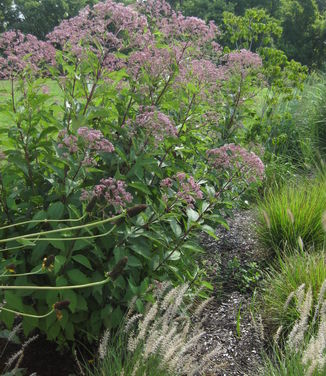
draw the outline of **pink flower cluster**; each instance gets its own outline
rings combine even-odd
[[[60,131],[58,135],[59,142],[58,147],[60,149],[65,149],[64,156],[67,157],[68,153],[73,154],[78,153],[79,151],[83,153],[83,158],[82,165],[87,166],[96,165],[97,163],[95,159],[97,153],[101,152],[112,153],[115,149],[111,142],[106,139],[103,135],[101,131],[93,129],[86,127],[82,127],[77,130],[78,137],[72,134],[68,134],[66,130]]]
[[[258,69],[262,67],[262,61],[261,57],[257,54],[247,50],[243,49],[239,51],[232,52],[223,57],[226,62],[225,66],[223,66],[220,68],[230,75],[234,73],[235,71],[238,72],[240,71],[242,74],[246,75],[250,69]]]
[[[264,165],[260,158],[255,154],[253,152],[249,152],[245,149],[238,145],[232,144],[228,144],[216,149],[212,149],[207,151],[208,159],[210,165],[217,169],[225,169],[229,170],[238,169],[244,179],[250,183],[255,182],[258,180],[263,180],[264,176]]]
[[[9,31],[0,34],[0,79],[8,79],[12,77],[17,73],[22,71],[29,65],[35,73],[40,70],[42,64],[46,63],[55,64],[55,48],[49,43],[39,40],[34,36],[29,34],[25,35],[18,31]]]
[[[158,23],[159,29],[167,39],[175,39],[179,40],[197,42],[195,44],[199,46],[215,39],[218,33],[218,30],[216,26],[212,21],[207,25],[205,21],[201,19],[194,17],[185,17],[180,13],[172,12],[171,16],[162,18]]]
[[[77,57],[82,58],[85,56],[85,49],[88,45],[92,47],[93,51],[102,57],[104,66],[111,66],[114,59],[117,65],[117,60],[112,54],[113,52],[120,51],[125,47],[132,48],[143,48],[149,41],[150,35],[147,31],[147,21],[145,16],[141,15],[131,7],[127,7],[112,0],[97,3],[93,8],[87,7],[80,12],[76,17],[64,21],[58,26],[47,36],[50,42],[63,49],[70,49]],[[102,47],[102,51],[98,50],[95,42],[99,43]]]
[[[140,74],[143,69],[150,78],[154,81],[168,75],[172,74],[171,67],[172,64],[175,59],[173,52],[168,49],[164,48],[158,48],[150,46],[143,49],[144,50],[135,51],[131,54],[128,60],[128,71],[131,76],[136,80]]]
[[[129,203],[131,203],[133,198],[131,194],[126,191],[126,186],[125,182],[111,178],[101,179],[100,184],[96,185],[91,192],[84,190],[81,195],[81,201],[89,201],[95,197],[99,199],[104,199],[108,205],[112,205],[112,206],[121,208],[125,207]]]
[[[77,132],[78,134],[83,140],[88,149],[95,150],[95,151],[111,153],[115,150],[114,147],[111,142],[106,139],[103,135],[101,131],[93,129],[91,129],[87,127],[80,127]]]
[[[199,60],[195,59],[191,61],[186,61],[182,63],[180,68],[180,72],[176,80],[175,87],[184,86],[185,83],[190,82],[198,87],[202,94],[211,92],[217,89],[219,81],[224,78],[224,73],[212,62],[208,60],[203,59]]]
[[[163,113],[157,110],[153,107],[148,107],[143,109],[142,108],[142,113],[137,116],[135,120],[136,126],[144,130],[148,137],[153,137],[156,145],[161,142],[167,137],[176,137],[177,133],[177,129],[169,117]]]
[[[172,9],[170,5],[170,4],[165,1],[157,0],[145,0],[147,1],[137,2],[137,7],[140,11],[153,19],[160,19],[158,18],[163,17],[170,16],[172,13]]]
[[[163,188],[172,188],[175,182],[176,186],[177,184],[178,190],[175,196],[179,199],[186,202],[189,207],[193,207],[196,200],[203,198],[203,193],[199,184],[195,180],[193,176],[187,177],[184,172],[179,172],[172,178],[166,178],[161,181],[160,186]]]

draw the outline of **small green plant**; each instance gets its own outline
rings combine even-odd
[[[258,282],[261,278],[261,272],[259,266],[256,262],[251,262],[247,264],[242,266],[239,259],[235,256],[233,259],[228,262],[227,267],[227,276],[228,280],[231,279],[235,281],[239,290],[243,292],[254,289]]]
[[[312,288],[313,302],[316,302],[323,283],[326,278],[325,251],[311,254],[302,252],[294,252],[279,259],[270,269],[267,273],[262,283],[263,295],[262,299],[264,316],[266,322],[274,333],[281,324],[287,333],[292,327],[294,323],[299,317],[299,313],[296,308],[295,304],[289,304],[286,310],[283,306],[287,306],[288,297],[302,285],[310,285]]]
[[[266,194],[265,198],[258,206],[258,220],[257,231],[261,244],[273,253],[282,251],[286,247],[293,249],[298,248],[298,239],[301,238],[306,248],[316,247],[317,248],[323,246],[325,235],[322,226],[322,216],[326,208],[326,185],[324,176],[320,176],[311,181],[304,179],[296,185],[292,184],[283,187],[279,189],[274,189],[270,192]]]
[[[241,336],[241,310],[242,304],[240,303],[239,309],[238,309],[236,317],[236,329],[237,337],[240,338]]]

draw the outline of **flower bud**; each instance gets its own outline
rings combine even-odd
[[[54,268],[55,256],[53,255],[49,255],[49,256],[44,258],[43,260],[42,267],[43,269],[47,269],[52,270]]]
[[[141,204],[132,207],[127,210],[127,215],[131,218],[136,216],[140,213],[146,210],[147,209],[147,205],[145,204]]]
[[[68,300],[63,300],[65,301],[60,301],[55,303],[53,307],[56,310],[62,310],[66,308],[70,305],[70,301]]]
[[[10,273],[15,273],[16,271],[16,266],[13,264],[9,264],[11,265],[7,265],[6,268]]]

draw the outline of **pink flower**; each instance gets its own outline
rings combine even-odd
[[[164,179],[163,179],[160,184],[161,187],[166,187],[168,188],[172,187],[173,181],[172,183],[172,179],[168,178]]]
[[[153,137],[156,145],[163,141],[167,137],[176,137],[177,133],[177,129],[169,117],[163,113],[155,109],[155,107],[149,107],[142,109],[142,113],[137,116],[135,120],[134,126],[137,131],[137,128],[141,129],[146,132],[147,137]]]
[[[123,61],[114,56],[113,52],[121,51],[125,48],[142,48],[149,42],[150,34],[147,30],[147,22],[146,17],[140,14],[131,7],[127,7],[112,0],[105,0],[107,1],[97,3],[93,8],[87,7],[81,11],[76,17],[61,22],[47,37],[52,44],[61,48],[70,50],[78,59],[87,58],[87,46],[103,60],[103,64],[108,70],[112,70],[121,65]],[[100,50],[96,45],[101,45]]]
[[[96,185],[91,192],[84,190],[82,192],[80,199],[85,201],[90,201],[94,197],[105,200],[107,204],[119,208],[125,207],[128,203],[132,202],[133,197],[130,193],[126,191],[126,186],[125,182],[116,179],[109,177],[111,178],[101,179],[100,184]]]
[[[9,31],[0,34],[0,79],[8,79],[23,71],[28,65],[34,72],[38,72],[44,64],[55,64],[55,50],[53,46],[47,42],[41,41],[34,36],[29,34],[25,35],[18,31]]]
[[[264,177],[264,165],[260,158],[255,154],[253,152],[249,152],[240,146],[233,144],[227,144],[219,148],[208,150],[207,152],[209,164],[218,169],[238,169],[245,180],[249,183],[254,182],[258,180],[262,180]]]
[[[84,127],[80,127],[77,132],[79,136],[83,139],[85,144],[87,148],[94,151],[111,153],[115,150],[114,147],[111,142],[104,138],[104,137],[101,131]]]
[[[77,136],[70,134],[65,130],[60,131],[58,135],[58,141],[59,139],[58,148],[63,150],[63,155],[68,156],[67,151],[71,154],[79,154],[83,156],[82,164],[85,166],[97,166],[96,157],[100,152],[111,153],[115,150],[111,142],[104,137],[101,131],[93,129],[86,127],[80,127],[77,132]]]
[[[174,182],[178,188],[177,192],[175,192],[175,196],[182,201],[186,203],[188,207],[193,207],[196,201],[203,198],[203,193],[199,184],[195,180],[192,176],[187,177],[184,172],[178,172],[174,177],[174,179],[168,178],[162,180],[160,184],[162,188],[172,188]],[[163,201],[167,202],[168,197],[165,192],[163,195]]]

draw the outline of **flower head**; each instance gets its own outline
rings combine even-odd
[[[263,179],[264,175],[264,164],[258,156],[252,152],[250,152],[240,146],[231,143],[216,149],[212,149],[207,151],[208,161],[210,165],[217,169],[238,169],[243,177],[247,180],[248,183],[255,182]]]

